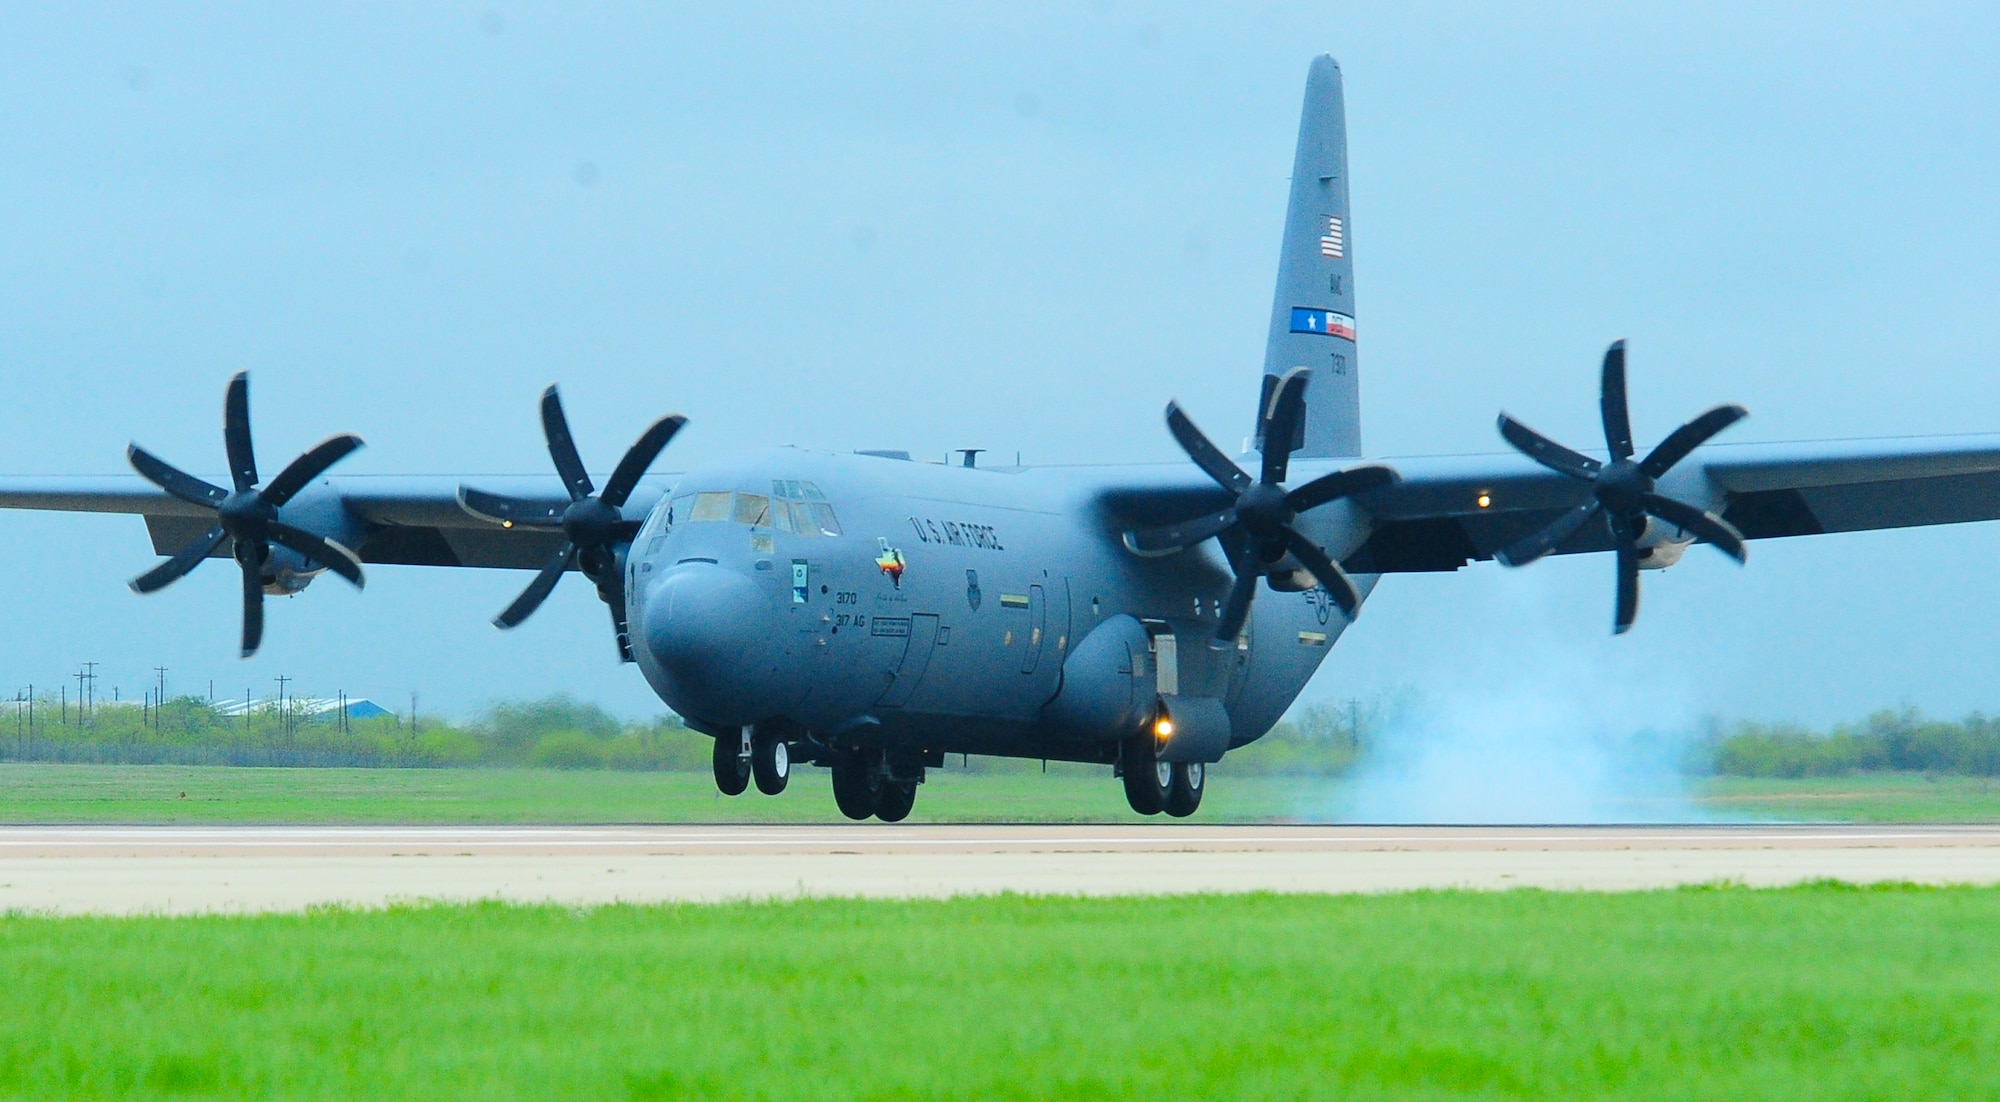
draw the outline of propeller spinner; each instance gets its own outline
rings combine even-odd
[[[688,419],[680,415],[669,415],[650,426],[624,455],[601,491],[596,491],[574,444],[556,386],[552,385],[542,394],[541,416],[549,453],[571,499],[567,507],[513,498],[462,486],[460,504],[472,514],[509,526],[561,530],[566,539],[536,577],[493,622],[504,630],[520,624],[541,605],[570,566],[575,566],[596,584],[600,598],[609,606],[622,661],[633,661],[617,545],[636,536],[638,525],[623,519],[620,510],[648,468]]]
[[[1308,370],[1296,367],[1278,382],[1263,412],[1260,476],[1254,480],[1202,434],[1174,401],[1168,404],[1166,416],[1169,430],[1192,461],[1235,498],[1234,504],[1219,511],[1171,525],[1127,532],[1124,543],[1135,553],[1147,556],[1175,554],[1212,537],[1219,540],[1236,576],[1211,645],[1220,649],[1234,645],[1247,619],[1259,578],[1273,573],[1288,554],[1310,574],[1351,619],[1358,609],[1361,596],[1343,569],[1293,524],[1298,514],[1339,499],[1390,484],[1398,477],[1388,467],[1366,466],[1328,474],[1289,491],[1284,486],[1290,458],[1304,415]]]
[[[331,570],[360,589],[365,581],[357,555],[339,543],[279,521],[279,511],[295,495],[363,443],[356,435],[330,437],[293,461],[260,490],[248,413],[247,373],[237,373],[228,384],[225,403],[224,439],[234,490],[228,490],[189,475],[134,444],[128,447],[128,460],[141,475],[175,497],[217,514],[214,526],[163,563],[129,583],[135,593],[152,593],[185,576],[228,541],[242,572],[243,613],[241,655],[246,658],[258,651],[263,631],[264,567],[275,543]]]
[[[1496,557],[1507,566],[1522,566],[1541,558],[1602,513],[1610,526],[1617,556],[1617,588],[1614,635],[1628,631],[1636,617],[1639,594],[1638,572],[1642,549],[1637,545],[1650,515],[1712,545],[1741,564],[1748,559],[1742,534],[1718,515],[1656,492],[1656,481],[1699,446],[1745,416],[1748,410],[1736,405],[1716,406],[1675,430],[1643,459],[1635,462],[1626,392],[1625,343],[1622,339],[1609,346],[1602,364],[1600,411],[1611,462],[1604,463],[1559,445],[1503,413],[1498,417],[1499,432],[1512,446],[1547,468],[1588,485],[1592,495],[1543,529],[1499,551]]]

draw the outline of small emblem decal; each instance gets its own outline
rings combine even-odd
[[[1322,308],[1292,307],[1290,332],[1330,336],[1355,341],[1355,319],[1351,316]]]
[[[808,602],[810,575],[809,561],[802,559],[793,559],[791,565],[792,579],[792,598],[794,604],[804,604]]]
[[[976,611],[980,608],[983,600],[983,595],[976,570],[967,568],[967,599],[971,610]]]
[[[885,538],[878,537],[878,545],[880,552],[874,561],[881,572],[889,577],[896,588],[900,589],[900,582],[905,570],[905,561],[900,550],[890,546]]]

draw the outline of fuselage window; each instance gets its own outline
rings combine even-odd
[[[695,495],[687,519],[691,523],[712,522],[724,522],[730,519],[732,494],[728,492],[704,492]]]

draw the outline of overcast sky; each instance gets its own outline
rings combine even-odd
[[[1176,459],[1159,414],[1171,396],[1227,437],[1254,406],[1303,77],[1312,54],[1333,52],[1346,74],[1365,444],[1373,455],[1494,450],[1499,408],[1575,444],[1595,439],[1596,361],[1610,339],[1630,338],[1635,429],[1649,440],[1717,401],[1751,408],[1734,440],[2000,431],[2000,19],[1992,5],[1829,7],[1264,4],[1251,16],[1132,3],[878,6],[844,17],[821,5],[692,12],[673,5],[89,5],[0,7],[0,473],[120,473],[130,439],[197,470],[220,470],[219,405],[228,375],[250,369],[259,455],[269,469],[336,430],[369,440],[345,471],[447,473],[546,470],[533,404],[542,385],[560,379],[587,461],[601,470],[659,413],[693,418],[660,465],[671,470],[748,445],[989,449],[1033,463]],[[1635,710],[1833,721],[1904,701],[1947,714],[2000,709],[2000,525],[1759,542],[1744,570],[1703,548],[1646,582],[1638,629],[1613,641],[1608,555],[1388,579],[1307,692],[1333,699],[1566,670],[1581,694],[1611,682]],[[329,579],[272,609],[263,653],[238,662],[235,572],[214,564],[143,600],[124,583],[155,560],[137,519],[0,514],[0,688],[50,684],[90,658],[129,696],[164,663],[172,688],[267,693],[280,673],[300,687],[463,713],[493,698],[567,689],[634,716],[659,710],[636,671],[616,663],[602,607],[574,578],[520,631],[488,626],[527,574],[376,567],[364,595]]]

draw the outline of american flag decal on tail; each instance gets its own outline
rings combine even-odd
[[[1324,218],[1324,227],[1320,242],[1321,255],[1326,258],[1339,259],[1343,258],[1344,238],[1341,218],[1329,215]]]

